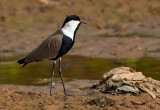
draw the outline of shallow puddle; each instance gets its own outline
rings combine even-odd
[[[137,71],[142,71],[144,75],[149,76],[155,79],[160,80],[160,59],[152,58],[144,57],[146,58],[130,59],[115,59],[97,58],[93,58],[78,56],[64,56],[62,60],[62,70],[65,81],[69,81],[78,79],[99,80],[105,72],[106,72],[113,68],[121,66],[128,66],[132,68]],[[50,74],[52,65],[52,61],[45,61],[37,63],[33,63],[28,65],[24,68],[17,64],[16,61],[17,60],[23,57],[22,56],[18,57],[17,57],[4,58],[0,58],[0,84],[8,84],[29,85],[39,85],[37,86],[44,85],[49,85],[50,79]],[[59,76],[58,73],[58,62],[55,68],[55,82],[60,82]]]

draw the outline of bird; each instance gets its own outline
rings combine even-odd
[[[87,24],[85,21],[81,20],[79,16],[75,15],[70,15],[66,17],[63,24],[60,29],[59,29],[54,33],[52,34],[48,37],[36,48],[32,51],[25,57],[24,58],[17,61],[17,63],[22,64],[22,67],[24,67],[29,64],[33,62],[37,62],[45,60],[52,60],[53,62],[51,74],[50,91],[50,95],[52,95],[52,90],[54,75],[54,68],[57,60],[59,60],[58,65],[59,63],[59,67],[58,72],[60,76],[62,83],[65,97],[67,95],[66,91],[62,74],[61,67],[61,57],[67,53],[73,46],[75,42],[75,39],[76,33],[79,28],[81,24]]]

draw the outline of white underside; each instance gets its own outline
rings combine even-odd
[[[74,20],[70,21],[63,26],[62,30],[63,34],[69,37],[73,40],[74,38],[74,33],[77,27],[80,22],[78,21],[72,21]]]

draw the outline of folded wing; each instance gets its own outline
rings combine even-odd
[[[35,49],[30,53],[23,59],[18,61],[18,63],[26,65],[27,64],[32,62],[41,61],[41,60],[55,58],[58,54],[61,47],[62,42],[63,34],[61,30],[58,30],[58,31],[50,36],[46,39]]]

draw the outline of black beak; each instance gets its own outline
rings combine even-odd
[[[82,20],[80,20],[80,23],[86,24],[88,23]]]

